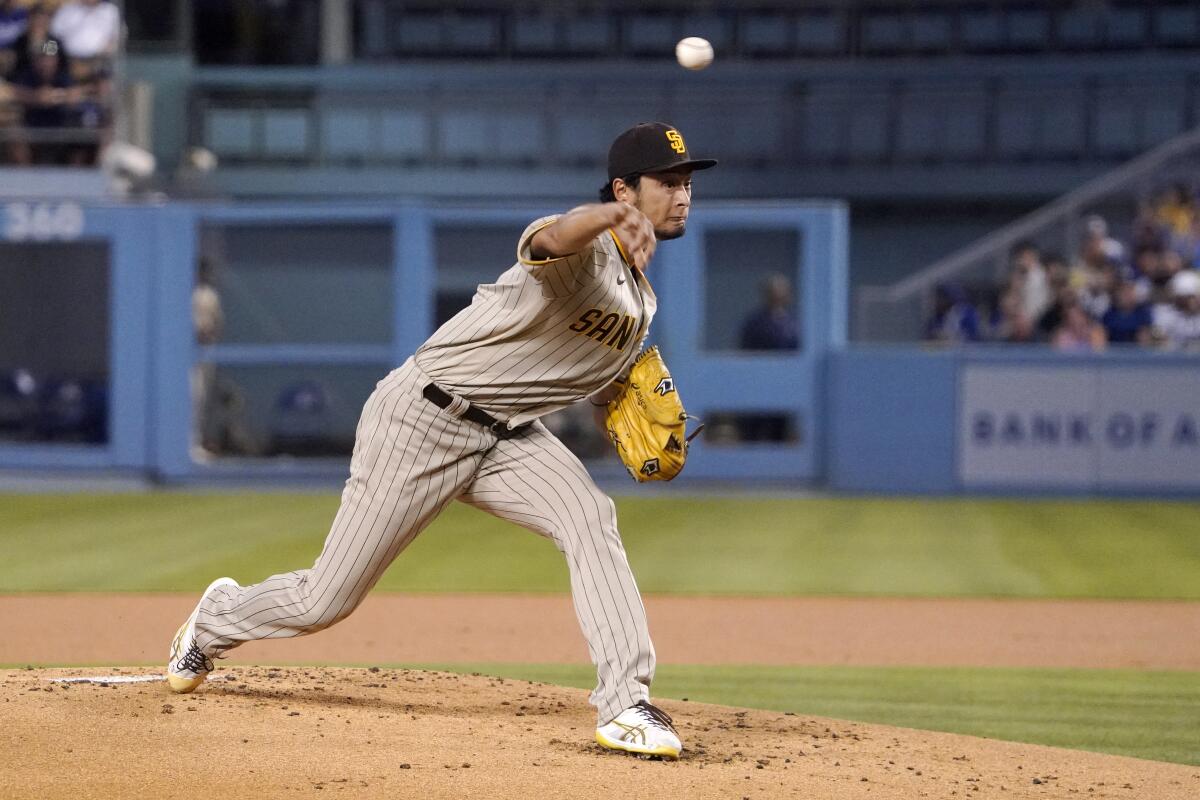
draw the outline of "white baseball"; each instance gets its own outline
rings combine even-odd
[[[712,62],[714,55],[712,46],[706,39],[699,37],[687,37],[677,43],[675,51],[677,60],[680,65],[691,70],[699,70],[705,68]]]

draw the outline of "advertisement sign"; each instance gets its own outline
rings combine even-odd
[[[1025,365],[968,364],[962,368],[957,428],[959,480],[964,487],[1093,488],[1126,488],[1200,489],[1200,370],[1177,367],[1094,365],[1076,367]]]

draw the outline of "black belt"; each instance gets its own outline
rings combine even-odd
[[[532,423],[526,423],[514,428],[509,428],[506,422],[497,419],[491,415],[474,405],[468,404],[466,411],[462,414],[461,418],[481,425],[500,439],[509,439],[522,433]],[[423,388],[423,396],[432,403],[440,408],[445,409],[452,404],[455,398],[432,382]]]

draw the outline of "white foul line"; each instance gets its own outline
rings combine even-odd
[[[165,675],[141,675],[139,676],[104,676],[51,678],[45,679],[51,682],[64,683],[94,683],[103,684],[152,682],[165,680]]]

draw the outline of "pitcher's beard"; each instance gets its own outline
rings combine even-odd
[[[666,230],[656,229],[655,232],[656,239],[661,242],[677,239],[684,235],[686,228],[686,223],[679,225],[676,229]]]

